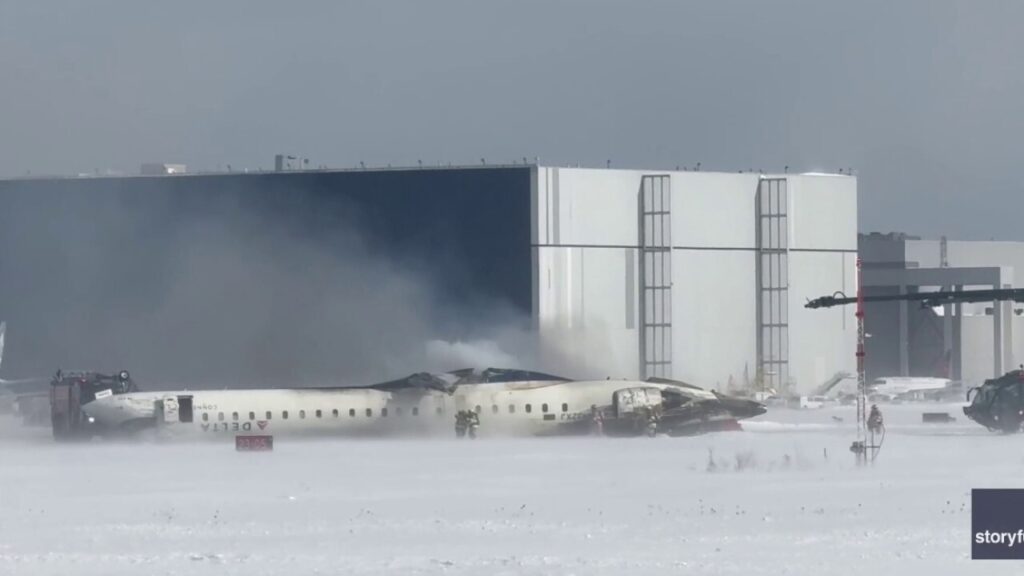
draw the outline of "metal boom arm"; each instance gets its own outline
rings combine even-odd
[[[1024,289],[1012,288],[1010,289],[991,289],[927,292],[885,295],[867,295],[862,297],[863,303],[893,301],[916,301],[921,302],[922,307],[933,307],[955,302],[1024,301]],[[824,308],[857,303],[857,297],[849,297],[841,292],[837,292],[832,295],[816,298],[807,302],[804,307],[813,309]]]

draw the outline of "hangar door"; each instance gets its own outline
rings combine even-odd
[[[756,204],[757,216],[757,308],[758,324],[757,345],[759,374],[762,390],[771,389],[781,393],[788,384],[789,378],[788,301],[788,199],[787,180],[783,178],[764,178],[759,181]]]
[[[672,337],[671,314],[672,310],[671,227],[671,181],[669,175],[648,175],[642,177],[639,197],[640,307],[639,313],[641,330],[639,340],[640,378],[654,377],[672,378]]]

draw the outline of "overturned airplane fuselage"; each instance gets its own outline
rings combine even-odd
[[[680,382],[607,380],[579,381],[528,371],[490,369],[480,372],[465,370],[442,374],[419,373],[399,380],[361,387],[113,393],[81,403],[76,433],[58,435],[55,421],[56,437],[118,436],[154,429],[159,435],[212,437],[248,433],[283,435],[384,436],[453,436],[458,415],[472,414],[480,436],[549,436],[599,434],[611,436],[634,436],[644,434],[689,435],[737,428],[737,421],[764,413],[764,406],[754,401],[726,396]]]

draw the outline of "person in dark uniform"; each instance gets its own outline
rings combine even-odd
[[[457,438],[464,438],[466,434],[468,422],[465,411],[461,410],[456,412],[455,417],[455,430]]]

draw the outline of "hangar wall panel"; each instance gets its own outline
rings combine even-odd
[[[950,241],[947,244],[947,258],[950,266],[1012,267],[1015,272],[1014,277],[1015,286],[1024,286],[1024,243],[1018,242],[972,242]]]
[[[939,241],[931,240],[906,240],[903,244],[904,249],[903,260],[914,267],[923,268],[929,268],[940,267],[941,259],[940,261],[941,244]]]
[[[539,167],[537,171],[536,218],[535,243],[543,245],[593,245],[636,246],[638,241],[637,194],[643,175],[669,174],[672,179],[673,202],[672,219],[674,245],[686,247],[753,248],[755,241],[755,200],[759,177],[751,174],[733,174],[624,170],[606,170]]]
[[[963,380],[971,385],[980,385],[984,380],[1002,374],[993,374],[993,335],[992,316],[983,314],[984,306],[979,306],[973,309],[978,315],[964,316],[960,342],[962,365],[961,372]],[[1019,335],[1024,333],[1024,317],[1014,316],[1011,323],[1013,333],[1011,357],[1007,359],[1006,369],[1011,370],[1020,365],[1024,359],[1024,343]]]
[[[993,339],[992,318],[988,316],[965,316],[962,320],[961,345],[962,362],[961,377],[963,381],[976,385],[993,376],[992,372],[993,362]]]
[[[621,170],[600,170],[541,167],[537,169],[537,243],[541,245],[595,245],[636,246],[638,241],[637,198],[636,193],[640,185],[641,172]]]
[[[855,354],[857,335],[855,307],[847,306],[812,310],[804,307],[806,300],[838,291],[853,295],[856,291],[856,254],[841,252],[791,252],[790,257],[790,283],[789,308],[791,376],[802,391],[808,392],[839,371],[856,372]]]
[[[638,363],[636,283],[636,248],[537,247],[535,251],[539,273],[539,292],[538,323],[549,363],[563,368],[565,373],[578,377],[634,376]]]
[[[725,388],[731,377],[738,385],[743,382],[745,373],[752,379],[756,371],[755,253],[751,251],[685,250],[676,249],[673,253],[674,300],[673,319],[675,346],[675,377],[699,386]]]
[[[686,247],[733,248],[753,249],[755,245],[755,200],[759,179],[757,175],[747,174],[677,173],[673,173],[673,239],[676,246]]]
[[[1019,272],[1019,280],[1015,279],[1015,286],[1024,286],[1024,243],[1016,242],[982,241],[947,241],[947,262],[950,267],[1011,267]],[[916,263],[918,267],[939,267],[941,263],[941,240],[907,240],[905,261],[912,263]]]
[[[798,175],[788,176],[790,199],[790,248],[797,250],[857,250],[857,215],[856,179],[843,176],[823,175],[817,176]]]
[[[900,306],[899,302],[873,302],[865,307],[865,330],[872,336],[866,340],[866,371],[868,379],[872,379],[900,374]],[[864,290],[866,295],[892,296],[898,294],[898,288],[876,287]]]

